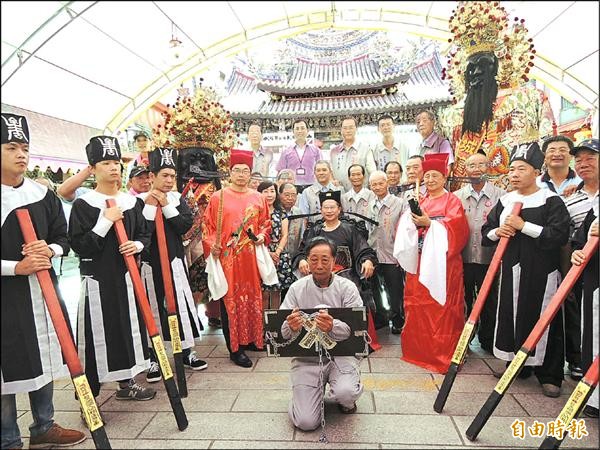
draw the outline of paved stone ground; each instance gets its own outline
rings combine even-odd
[[[384,449],[407,448],[538,448],[543,438],[526,435],[523,440],[512,437],[510,424],[517,418],[530,427],[535,420],[546,423],[555,419],[576,384],[566,377],[560,398],[553,399],[542,396],[540,384],[533,377],[527,380],[516,380],[475,442],[469,442],[464,433],[476,413],[484,403],[497,381],[492,375],[491,367],[500,369],[504,364],[474,346],[467,362],[458,376],[443,413],[435,413],[432,407],[443,378],[400,360],[401,350],[398,336],[390,334],[388,330],[379,330],[379,338],[384,348],[363,361],[361,367],[365,388],[355,415],[340,415],[334,405],[326,404],[327,434],[330,444],[318,443],[320,431],[308,432],[296,431],[286,415],[291,393],[289,381],[289,359],[267,358],[265,353],[247,352],[255,364],[249,369],[239,368],[229,360],[221,330],[206,327],[201,344],[196,347],[200,357],[207,360],[209,367],[201,372],[188,371],[189,396],[183,400],[190,424],[184,432],[178,431],[162,382],[152,384],[158,391],[156,398],[149,402],[117,401],[114,397],[116,382],[105,385],[99,398],[100,407],[107,419],[106,430],[113,448],[209,448],[213,449],[236,448],[302,448],[379,448]],[[69,378],[55,383],[55,419],[63,426],[85,430]],[[585,419],[588,436],[581,440],[565,439],[561,448],[598,448],[598,420]],[[18,424],[25,438],[32,420],[27,395],[17,395]],[[60,282],[68,296],[69,311],[74,313],[78,294],[66,277]],[[91,437],[75,448],[95,448]],[[145,378],[142,373],[137,380],[145,385]]]

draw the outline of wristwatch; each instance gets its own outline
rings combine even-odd
[[[52,254],[51,254],[50,258],[51,260],[54,256],[55,257],[56,254],[52,247],[48,247],[50,250]]]

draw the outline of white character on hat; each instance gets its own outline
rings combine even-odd
[[[175,164],[173,158],[173,150],[167,149],[163,149],[165,150],[159,150],[161,155],[161,161],[160,166],[175,166]]]
[[[2,118],[7,125],[8,137],[9,142],[15,139],[23,139],[28,142],[30,142],[24,132],[22,122],[22,116],[18,119],[15,117],[8,117],[2,116]]]
[[[110,138],[105,138],[104,140],[101,138],[97,138],[100,142],[102,146],[103,153],[103,157],[106,157],[107,155],[112,156],[116,156],[117,154],[117,150],[114,139]]]

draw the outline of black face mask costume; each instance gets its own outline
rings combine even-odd
[[[493,118],[493,108],[498,91],[498,85],[495,78],[498,71],[498,60],[494,54],[490,52],[477,53],[469,57],[467,68],[465,74],[465,84],[467,91],[465,102],[462,129],[463,134],[467,131],[478,133],[482,130],[482,125],[490,122]]]
[[[208,174],[206,172],[217,173],[217,166],[213,151],[207,148],[197,147],[185,148],[180,150],[177,165],[177,186],[179,193],[183,190],[188,181],[191,179],[198,183],[207,183],[214,180],[216,183],[216,188],[220,190],[221,184],[219,178]]]

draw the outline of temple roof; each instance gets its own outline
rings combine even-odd
[[[376,86],[360,85],[348,78],[345,85],[340,83],[335,89],[310,89],[303,95],[299,95],[297,90],[293,92],[296,98],[286,98],[286,94],[269,96],[260,90],[261,82],[239,70],[233,72],[227,84],[227,96],[222,101],[235,117],[260,118],[291,117],[295,116],[318,117],[367,112],[381,113],[419,105],[427,105],[450,102],[450,96],[441,76],[442,67],[438,53],[434,53],[412,68],[409,75],[403,76],[399,82],[393,82],[380,89]],[[360,63],[366,65],[368,58],[363,58]]]
[[[409,74],[404,72],[394,71],[385,75],[381,73],[379,64],[368,55],[363,55],[351,60],[338,62],[326,63],[305,60],[298,58],[296,64],[291,71],[287,81],[276,81],[262,78],[257,81],[257,87],[262,90],[282,94],[317,92],[325,92],[334,89],[352,89],[372,87],[382,87],[396,84],[408,80]]]

